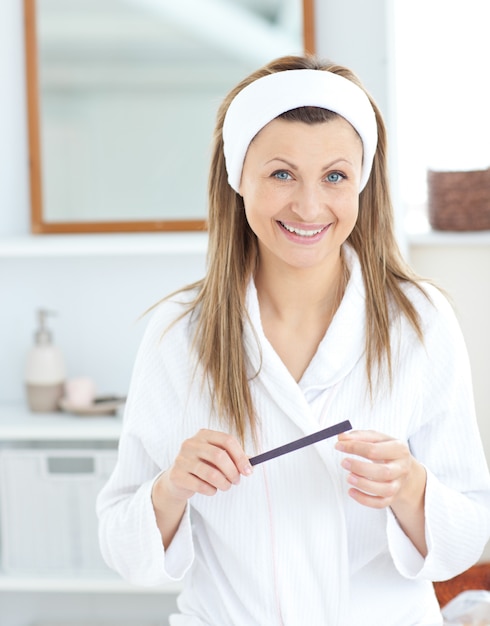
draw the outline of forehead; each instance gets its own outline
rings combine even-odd
[[[325,148],[334,147],[340,144],[344,147],[362,150],[362,141],[354,127],[345,119],[338,115],[327,121],[308,123],[301,121],[293,121],[279,117],[274,119],[262,128],[254,137],[249,147],[251,149],[273,149],[277,147],[295,149],[303,146],[304,142],[312,146],[321,145]]]

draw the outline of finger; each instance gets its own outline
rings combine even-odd
[[[251,474],[253,470],[248,457],[245,453],[242,447],[236,438],[232,434],[208,430],[203,429],[200,433],[213,445],[225,451],[239,473],[247,476]]]
[[[353,489],[349,489],[349,496],[351,497],[360,504],[374,509],[380,509],[387,508],[391,503],[391,499],[377,496],[352,488]]]
[[[399,489],[399,480],[397,479],[386,481],[382,481],[351,473],[347,477],[347,482],[358,490],[373,496],[385,499],[391,499],[395,496]]]
[[[400,467],[396,462],[378,463],[367,462],[352,458],[345,458],[341,463],[342,467],[348,471],[353,475],[360,479],[365,479],[371,482],[382,483],[389,483],[396,480],[400,477]]]
[[[230,488],[232,484],[238,484],[240,475],[237,469],[225,450],[208,443],[204,443],[194,440],[183,443],[181,453],[177,458],[175,464],[181,472],[191,475],[211,485],[217,489],[226,490]]]
[[[249,464],[248,459],[235,437],[225,433],[203,429],[194,436],[183,443],[179,457],[180,464],[189,472],[199,477],[220,489],[228,488],[227,483],[235,484],[239,483],[240,473],[247,473],[246,468]],[[241,462],[242,468],[238,467]]]
[[[193,468],[191,472],[195,477],[216,489],[222,491],[226,491],[230,489],[232,485],[239,483],[239,473],[236,471],[236,478],[231,479],[226,476],[221,469],[204,461],[199,461]]]
[[[181,489],[212,495],[218,490],[222,491],[226,491],[231,488],[232,484],[238,484],[240,474],[235,470],[234,477],[230,479],[221,469],[201,458],[202,452],[205,448],[199,449],[199,455],[190,454],[194,442],[185,442],[170,471],[170,477],[174,485]],[[208,443],[205,447],[209,447]]]
[[[199,493],[203,495],[213,495],[218,491],[217,487],[210,484],[196,475],[182,469],[182,467],[176,464],[168,471],[168,477],[170,482],[173,487],[173,491],[184,495],[186,499],[190,498],[194,493]]]
[[[352,454],[376,462],[395,460],[406,456],[408,451],[406,444],[402,442],[378,433],[373,433],[368,439],[354,438],[340,440],[335,444],[336,449],[348,454]]]
[[[375,443],[392,440],[394,439],[389,435],[372,430],[352,430],[338,434],[338,441],[347,442],[345,441],[356,440],[368,442]]]

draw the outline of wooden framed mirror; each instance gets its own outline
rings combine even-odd
[[[208,153],[218,104],[231,87],[243,76],[278,55],[314,51],[314,0],[178,0],[24,0],[31,205],[31,229],[33,233],[70,233],[180,231],[205,230]]]

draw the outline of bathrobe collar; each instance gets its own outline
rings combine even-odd
[[[344,245],[343,250],[344,257],[350,272],[350,278],[342,301],[332,321],[313,358],[299,383],[295,381],[265,335],[262,327],[257,293],[253,279],[249,284],[246,297],[246,306],[249,319],[245,324],[244,335],[251,377],[258,372],[271,395],[288,416],[307,434],[318,429],[318,417],[313,414],[312,409],[305,397],[311,391],[322,391],[337,385],[349,374],[365,353],[365,292],[360,264],[356,252],[348,245]]]

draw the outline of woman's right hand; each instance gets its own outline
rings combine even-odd
[[[152,500],[158,525],[161,532],[165,547],[169,545],[180,523],[188,499],[196,493],[210,496],[219,491],[226,491],[239,483],[241,475],[247,476],[252,473],[252,467],[246,454],[238,441],[233,435],[213,430],[201,429],[198,433],[184,441],[174,462],[168,470],[162,473],[154,483],[152,491]]]
[[[201,429],[196,435],[184,441],[178,454],[173,464],[166,473],[168,481],[168,488],[171,495],[178,499],[186,500],[196,493],[207,495],[213,495],[218,491],[227,491],[231,486],[239,483],[240,475],[249,476],[253,470],[249,460],[235,436],[214,430]]]

